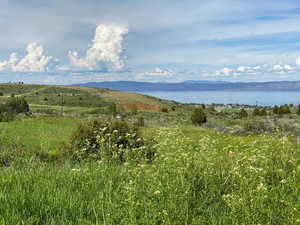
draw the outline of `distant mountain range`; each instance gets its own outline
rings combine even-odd
[[[300,81],[282,81],[260,82],[234,82],[212,81],[198,81],[191,80],[178,83],[165,83],[161,82],[157,83],[147,82],[123,81],[101,82],[93,82],[80,84],[76,84],[76,86],[80,86],[101,88],[105,88],[114,90],[134,92],[142,92],[165,91],[300,91]]]

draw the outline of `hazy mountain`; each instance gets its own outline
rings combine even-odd
[[[81,86],[101,88],[106,88],[116,90],[125,91],[140,92],[163,91],[226,91],[289,91],[300,91],[300,81],[283,81],[261,82],[234,82],[212,81],[187,81],[179,83],[157,83],[145,82],[123,81],[113,81],[111,82],[93,82],[80,84],[76,84],[77,86]]]
[[[188,80],[181,82],[183,83],[198,84],[220,84],[229,83],[231,82],[221,81],[217,81],[201,80]]]

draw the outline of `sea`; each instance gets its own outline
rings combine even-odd
[[[139,93],[156,97],[163,99],[172,100],[183,103],[208,104],[242,104],[251,105],[270,106],[286,104],[300,104],[300,92],[290,91],[156,91],[154,92],[139,92]]]

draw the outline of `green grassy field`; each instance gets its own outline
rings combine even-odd
[[[197,224],[300,224],[300,154],[299,143],[292,141],[285,137],[274,137],[265,135],[236,136],[228,134],[218,134],[210,130],[192,127],[172,128],[150,127],[144,129],[144,133],[155,137],[158,143],[157,157],[152,164],[138,164],[129,162],[124,164],[99,162],[91,163],[73,163],[67,160],[56,162],[51,157],[59,152],[60,144],[68,139],[78,123],[84,122],[88,119],[53,117],[39,117],[37,118],[27,118],[0,124],[1,134],[1,156],[2,167],[0,171],[0,224]],[[5,160],[12,160],[5,164]]]
[[[0,224],[36,224],[76,224],[80,225],[99,224],[111,225],[118,224],[162,224],[229,225],[246,224],[265,225],[300,224],[300,144],[299,140],[300,128],[299,117],[292,108],[293,113],[281,116],[273,115],[270,108],[267,115],[258,117],[250,115],[253,109],[247,109],[249,116],[245,118],[238,118],[239,109],[217,109],[209,108],[205,110],[209,121],[201,127],[193,127],[190,118],[194,106],[186,105],[137,94],[98,89],[79,87],[5,84],[0,86],[2,94],[0,101],[5,102],[13,94],[24,97],[30,104],[30,114],[17,116],[12,122],[0,122]],[[76,162],[64,153],[64,147],[80,123],[86,124],[94,119],[107,120],[112,117],[109,107],[112,103],[116,104],[118,114],[125,115],[125,120],[136,122],[139,117],[144,117],[146,126],[141,129],[144,136],[153,138],[156,142],[156,154],[152,163],[141,161],[127,161],[122,163],[114,161],[88,161]]]

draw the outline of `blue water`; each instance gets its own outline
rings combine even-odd
[[[276,91],[272,92],[254,91],[193,91],[181,92],[163,91],[158,92],[140,92],[140,93],[164,99],[172,100],[183,103],[190,103],[209,104],[213,103],[222,104],[239,104],[256,105],[269,106],[285,104],[300,104],[300,92],[282,92]]]

